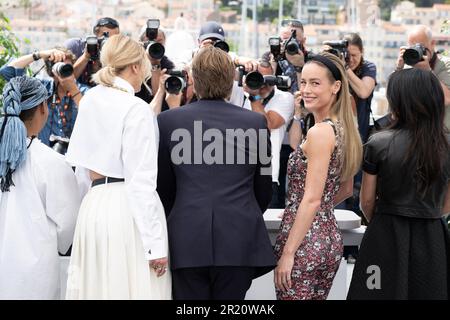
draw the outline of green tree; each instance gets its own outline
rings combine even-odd
[[[11,58],[19,56],[19,50],[18,46],[19,40],[12,32],[9,19],[0,11],[0,67],[6,64]],[[5,84],[5,80],[0,76],[0,95],[3,90]],[[0,99],[0,112],[2,108],[2,99]]]

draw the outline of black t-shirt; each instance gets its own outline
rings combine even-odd
[[[376,192],[377,196],[376,209],[376,214],[390,214],[418,218],[439,219],[442,215],[442,208],[448,184],[450,180],[450,157],[448,157],[441,175],[431,186],[423,199],[419,195],[416,190],[417,183],[415,182],[414,175],[416,168],[413,161],[404,162],[404,158],[411,141],[409,134],[406,130],[386,130],[377,133],[371,136],[366,144],[364,149],[363,170],[369,174],[373,175],[377,175],[377,183]],[[450,144],[450,135],[446,136]]]

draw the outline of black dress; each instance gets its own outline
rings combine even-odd
[[[447,160],[443,174],[432,186],[423,198],[418,195],[413,177],[414,169],[410,163],[402,163],[410,140],[407,132],[388,130],[374,134],[365,146],[363,169],[367,173],[377,175],[377,198],[373,217],[366,231],[361,244],[359,257],[356,263],[347,299],[450,299],[450,233],[441,212],[450,178],[450,156]]]

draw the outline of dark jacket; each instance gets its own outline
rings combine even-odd
[[[158,192],[166,212],[168,226],[171,269],[213,266],[247,266],[258,267],[255,277],[270,271],[276,264],[272,248],[263,218],[263,213],[271,200],[270,139],[265,117],[261,115],[230,104],[223,101],[209,100],[201,100],[194,103],[162,113],[158,117],[160,135],[158,173]],[[262,128],[265,134],[261,139],[258,134],[249,139],[258,149],[251,149],[248,144],[238,144],[238,139],[226,138],[226,129],[242,129],[241,134],[248,129],[258,132]],[[239,152],[244,152],[246,156],[245,164],[236,164],[236,156]],[[214,155],[217,162],[207,165],[208,159],[201,155]],[[224,152],[210,153],[213,144]],[[258,152],[267,147],[266,160]],[[205,131],[211,133],[216,138],[204,137]],[[179,155],[185,156],[185,161],[179,165]],[[234,152],[234,162],[226,156]],[[257,156],[255,161],[250,161],[255,152]],[[180,152],[181,145],[186,147]],[[266,174],[260,174],[263,168]]]

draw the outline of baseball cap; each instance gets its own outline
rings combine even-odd
[[[115,19],[108,17],[105,17],[98,19],[94,27],[94,30],[99,27],[103,27],[105,26],[111,29],[119,28],[119,23]]]
[[[221,25],[214,21],[209,21],[202,25],[202,26],[200,30],[199,37],[199,41],[203,41],[206,39],[211,38],[215,38],[220,40],[223,41],[225,40],[225,36],[224,31]]]

